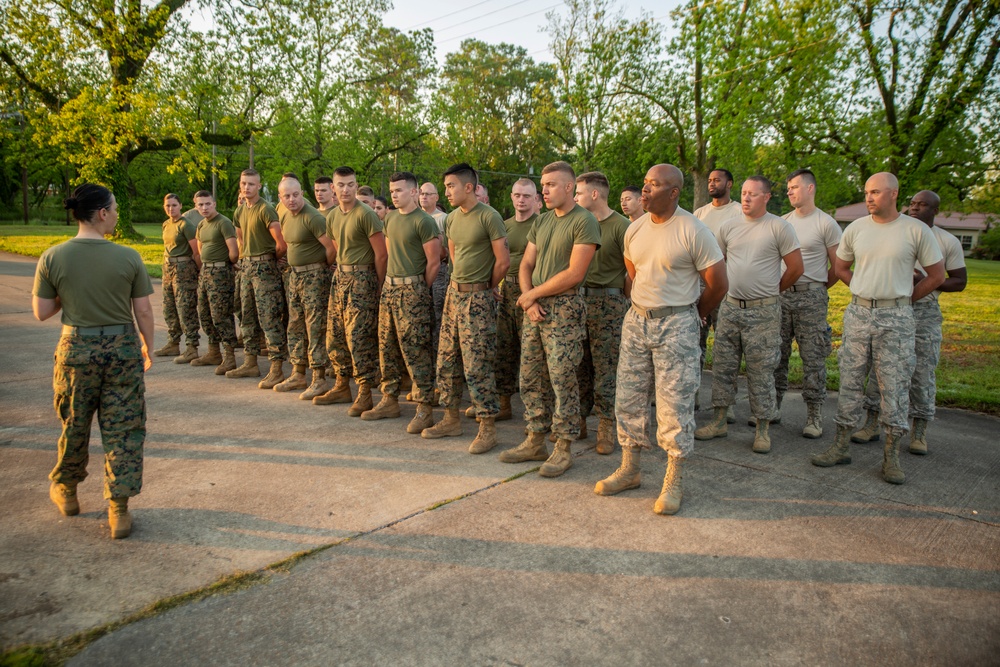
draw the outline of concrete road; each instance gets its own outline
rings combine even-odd
[[[806,411],[797,393],[786,398],[782,424],[772,428],[772,454],[751,453],[752,429],[738,422],[727,438],[699,444],[685,471],[685,506],[675,518],[652,515],[666,457],[659,450],[643,456],[644,486],[611,499],[593,495],[593,484],[616,468],[619,457],[594,454],[594,437],[576,445],[576,465],[562,478],[547,481],[533,473],[501,483],[532,465],[500,465],[493,453],[471,457],[466,451],[476,426],[468,419],[465,437],[428,441],[403,432],[415,406],[406,404],[402,419],[370,423],[346,417],[346,406],[319,407],[200,369],[158,359],[146,379],[149,415],[144,492],[132,504],[136,528],[128,540],[111,542],[101,496],[100,433],[92,437],[91,477],[80,487],[82,515],[61,518],[46,496],[59,428],[51,403],[51,357],[58,335],[59,322],[38,323],[29,315],[33,260],[0,254],[0,445],[0,646],[45,642],[122,619],[167,596],[198,589],[236,571],[257,570],[298,552],[336,544],[246,589],[187,604],[108,634],[74,658],[77,664],[582,664],[998,664],[1000,643],[1000,419],[943,409],[930,429],[931,455],[901,457],[908,483],[896,487],[881,481],[879,445],[854,445],[854,464],[825,470],[809,465],[808,456],[829,444],[798,437]],[[501,447],[517,444],[524,424],[517,420],[499,425]],[[827,402],[825,427],[831,435],[835,395]],[[701,397],[708,404],[708,376]]]

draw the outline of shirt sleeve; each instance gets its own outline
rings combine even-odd
[[[425,214],[420,219],[417,231],[422,244],[425,244],[439,237],[437,222],[430,216]]]
[[[823,230],[824,234],[824,241],[827,248],[840,244],[842,233],[840,227],[835,220],[828,216],[823,216],[824,226]]]
[[[364,212],[362,227],[366,232],[366,236],[370,237],[376,234],[384,231],[383,223],[373,211],[368,210]]]
[[[943,258],[937,242],[932,233],[923,223],[919,223],[919,236],[917,240],[917,259],[921,266],[926,267],[930,266],[942,261]]]
[[[779,252],[782,257],[801,247],[797,236],[792,225],[785,220],[776,217],[777,222],[776,236]]]
[[[692,240],[691,253],[696,270],[701,271],[723,260],[723,254],[716,237],[708,228],[703,225],[699,225],[695,230],[694,236]]]
[[[959,269],[966,268],[964,253],[959,240],[948,232],[945,233],[952,238],[947,238],[943,244],[942,251],[945,257],[945,267],[946,271],[952,271]]]
[[[849,262],[853,262],[855,258],[853,244],[856,231],[856,222],[852,222],[843,233],[841,239],[836,255],[841,260]]]
[[[200,221],[195,230],[195,240],[202,241],[201,237],[202,231],[204,227],[204,220]]]
[[[189,220],[184,219],[184,226],[185,236],[188,241],[195,240],[197,233],[197,226]]]
[[[153,293],[152,285],[147,271],[139,253],[133,250],[131,261],[135,269],[135,274],[132,285],[131,298],[139,298],[147,296]]]
[[[222,220],[222,226],[223,236],[227,239],[236,237],[235,227],[232,221],[226,220]]]
[[[638,231],[642,223],[636,221],[629,225],[623,236],[623,255],[625,259],[634,264],[630,251],[631,242]]]
[[[268,225],[279,220],[279,216],[275,207],[274,207],[269,204],[267,204],[264,209],[263,215],[268,224]]]
[[[489,209],[485,217],[485,225],[491,242],[507,237],[506,227],[500,214],[493,209]]]
[[[32,294],[37,297],[47,299],[55,299],[58,295],[56,290],[50,279],[50,255],[46,252],[41,257],[36,267],[36,269]]]
[[[586,215],[581,215],[574,229],[574,245],[579,244],[592,244],[599,248],[601,247],[602,243],[600,224],[591,213]]]
[[[317,239],[321,236],[326,235],[326,221],[323,215],[317,212],[317,213],[310,216],[309,224],[309,228],[312,233]]]

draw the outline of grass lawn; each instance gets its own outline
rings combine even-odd
[[[969,282],[965,291],[957,294],[943,294],[940,299],[944,315],[942,355],[937,374],[937,405],[964,408],[1000,416],[1000,262],[967,259]],[[47,248],[75,234],[76,226],[40,225],[0,225],[0,251],[37,257]],[[147,238],[141,243],[126,243],[139,251],[151,276],[161,277],[162,244],[159,224],[141,224],[135,228]],[[844,284],[838,284],[830,291],[830,310],[828,320],[833,332],[833,348],[839,349],[842,332],[842,316],[850,294]],[[828,387],[833,391],[839,387],[838,357],[834,354],[827,359]],[[794,347],[790,366],[790,384],[797,387],[801,381],[801,362]]]

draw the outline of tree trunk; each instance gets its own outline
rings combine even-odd
[[[113,237],[120,240],[128,240],[139,241],[145,238],[134,229],[132,222],[132,196],[130,190],[127,170],[128,160],[126,155],[122,155],[119,160],[114,161],[109,167],[108,180],[118,206],[118,219]]]
[[[709,203],[711,199],[708,194],[707,188],[707,184],[710,171],[706,171],[692,170],[694,190],[694,201],[693,208],[697,209]]]

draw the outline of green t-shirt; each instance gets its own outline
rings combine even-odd
[[[490,206],[478,202],[467,214],[458,207],[450,213],[445,222],[445,238],[454,243],[454,261],[452,268],[451,279],[461,284],[490,282],[495,261],[492,245],[493,241],[506,237],[506,229],[499,213]]]
[[[347,265],[365,265],[374,264],[375,258],[374,250],[371,246],[370,237],[384,231],[382,222],[371,208],[357,200],[354,207],[345,214],[338,205],[326,212],[326,233],[337,245],[337,263]]]
[[[283,207],[279,217],[283,236],[288,248],[287,257],[290,266],[300,266],[317,263],[326,264],[326,248],[318,241],[319,237],[326,235],[326,218],[306,202],[298,214],[293,214]]]
[[[226,240],[236,237],[235,228],[230,219],[218,213],[213,219],[201,219],[196,231],[196,238],[201,242],[201,256],[202,262],[218,262],[229,261],[229,251]]]
[[[601,246],[597,251],[586,276],[584,285],[590,287],[621,288],[625,287],[626,271],[624,260],[624,236],[631,223],[629,219],[613,211],[609,217],[599,222],[601,233]]]
[[[590,212],[576,204],[568,213],[561,217],[551,210],[540,215],[529,232],[528,242],[535,244],[537,248],[537,260],[532,276],[532,285],[537,286],[542,284],[554,275],[568,268],[573,246],[579,244],[592,244],[601,247],[601,233],[600,224]]]
[[[133,322],[131,299],[150,295],[153,290],[147,271],[137,250],[102,239],[84,239],[74,238],[43,251],[37,264],[33,292],[34,296],[47,299],[59,297],[61,304],[61,322],[66,325],[86,327],[126,324]]]
[[[257,256],[276,252],[276,243],[269,229],[270,225],[279,219],[276,210],[268,203],[262,199],[251,206],[241,205],[236,209],[233,219],[234,225],[242,231],[242,245],[240,249],[240,257]]]
[[[203,218],[196,208],[193,208],[183,213],[181,217],[183,218],[197,227],[197,226]]]
[[[190,257],[194,255],[189,242],[195,240],[196,225],[181,217],[176,222],[170,219],[162,222],[162,234],[164,249],[164,257]]]
[[[401,277],[422,275],[428,267],[424,244],[437,238],[439,233],[436,221],[419,207],[405,215],[396,210],[388,211],[385,222],[385,233],[387,241],[388,256],[387,275],[391,277]]]
[[[538,214],[532,214],[528,219],[523,222],[518,222],[514,216],[504,221],[505,228],[506,228],[510,254],[510,266],[507,276],[516,282],[518,277],[519,267],[521,261],[528,241],[528,235],[534,223],[538,219]]]

